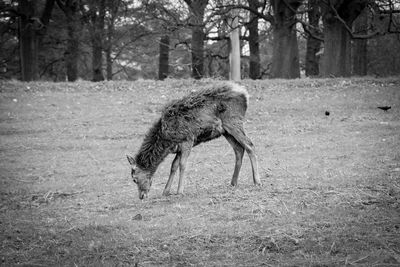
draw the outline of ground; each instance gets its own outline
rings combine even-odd
[[[257,148],[263,187],[252,186],[250,162],[245,158],[237,188],[229,186],[234,164],[234,151],[223,138],[196,147],[190,156],[184,195],[161,196],[167,179],[172,156],[167,157],[156,173],[149,199],[140,202],[135,184],[131,180],[126,154],[135,154],[145,133],[167,102],[212,81],[178,80],[92,83],[88,82],[63,83],[0,81],[0,264],[6,266],[288,266],[400,266],[400,78],[319,79],[243,81],[251,96],[245,129]],[[377,106],[392,106],[386,112]]]

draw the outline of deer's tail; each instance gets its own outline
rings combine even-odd
[[[244,97],[246,101],[246,105],[248,104],[249,100],[249,94],[246,88],[238,84],[233,82],[229,82],[228,84],[231,89],[233,93],[243,96],[245,96]]]

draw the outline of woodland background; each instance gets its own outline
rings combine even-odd
[[[240,35],[240,61],[241,77],[254,79],[273,78],[295,78],[307,76],[335,77],[357,75],[391,76],[400,74],[400,1],[390,0],[322,0],[268,0],[261,1],[227,0],[97,0],[1,0],[0,5],[0,79],[74,81],[78,79],[97,81],[106,80],[124,80],[178,78],[229,77],[230,34],[235,27],[232,22],[237,16]]]

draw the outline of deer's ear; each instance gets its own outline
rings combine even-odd
[[[136,164],[135,159],[132,157],[128,155],[127,154],[128,163],[129,161],[130,165],[135,166]]]

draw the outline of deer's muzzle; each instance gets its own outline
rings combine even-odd
[[[148,197],[148,191],[150,190],[140,190],[139,193],[139,199],[143,200],[144,199]]]

